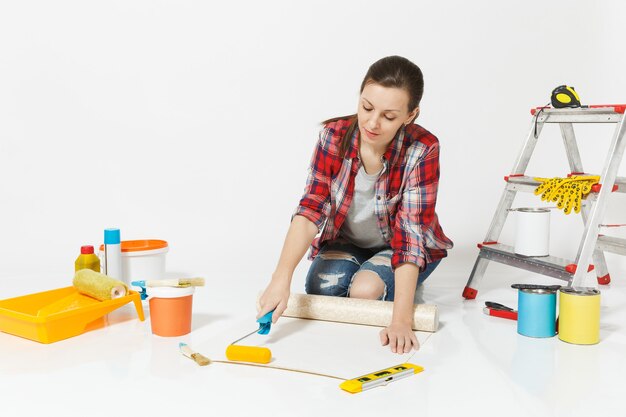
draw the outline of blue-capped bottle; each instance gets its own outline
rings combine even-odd
[[[125,282],[123,275],[122,268],[121,242],[120,229],[114,228],[110,228],[104,230],[104,253],[102,269],[104,274],[112,278],[120,280]]]

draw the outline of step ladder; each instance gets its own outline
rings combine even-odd
[[[532,119],[530,131],[512,169],[512,174],[505,176],[506,185],[487,234],[483,242],[477,245],[480,250],[472,271],[461,296],[467,299],[474,299],[478,292],[477,288],[485,273],[489,260],[566,281],[568,286],[579,286],[583,281],[585,274],[595,268],[598,283],[604,285],[610,283],[610,277],[603,252],[609,252],[626,255],[626,239],[605,236],[598,234],[611,191],[626,193],[626,177],[617,177],[618,171],[626,143],[625,134],[626,127],[624,114],[626,105],[596,105],[570,109],[537,108],[531,109]],[[600,183],[593,186],[581,209],[582,219],[585,226],[576,257],[573,261],[552,256],[542,257],[528,257],[516,255],[513,247],[498,242],[500,235],[517,192],[532,192],[541,184],[525,173],[543,127],[547,123],[559,124],[560,129],[572,175],[585,175],[583,167],[574,132],[574,124],[585,123],[612,123],[616,126],[603,169],[600,178]]]

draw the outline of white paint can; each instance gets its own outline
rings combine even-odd
[[[168,243],[164,240],[146,239],[144,240],[133,240],[121,241],[121,265],[122,279],[128,286],[132,281],[149,280],[159,280],[164,278],[166,262],[166,255],[169,249]],[[100,257],[104,257],[104,245],[100,245]]]
[[[515,245],[514,250],[516,254],[524,256],[534,257],[549,256],[550,210],[543,208],[519,208],[514,210],[516,211],[516,228]]]

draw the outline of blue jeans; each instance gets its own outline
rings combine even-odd
[[[310,294],[345,297],[349,295],[350,288],[354,275],[360,271],[367,270],[376,273],[384,283],[385,289],[381,299],[393,302],[395,286],[394,273],[391,267],[391,259],[393,252],[391,248],[373,249],[360,248],[342,239],[338,239],[325,245],[313,261],[306,278],[305,291]],[[438,260],[427,265],[424,271],[419,274],[418,285],[424,282],[441,261]]]

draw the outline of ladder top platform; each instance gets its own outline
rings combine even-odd
[[[601,104],[597,105],[590,105],[577,108],[566,108],[558,109],[547,106],[543,106],[531,108],[530,113],[534,116],[539,110],[543,110],[544,113],[563,114],[580,114],[584,113],[605,114],[624,114],[626,110],[626,104]]]

